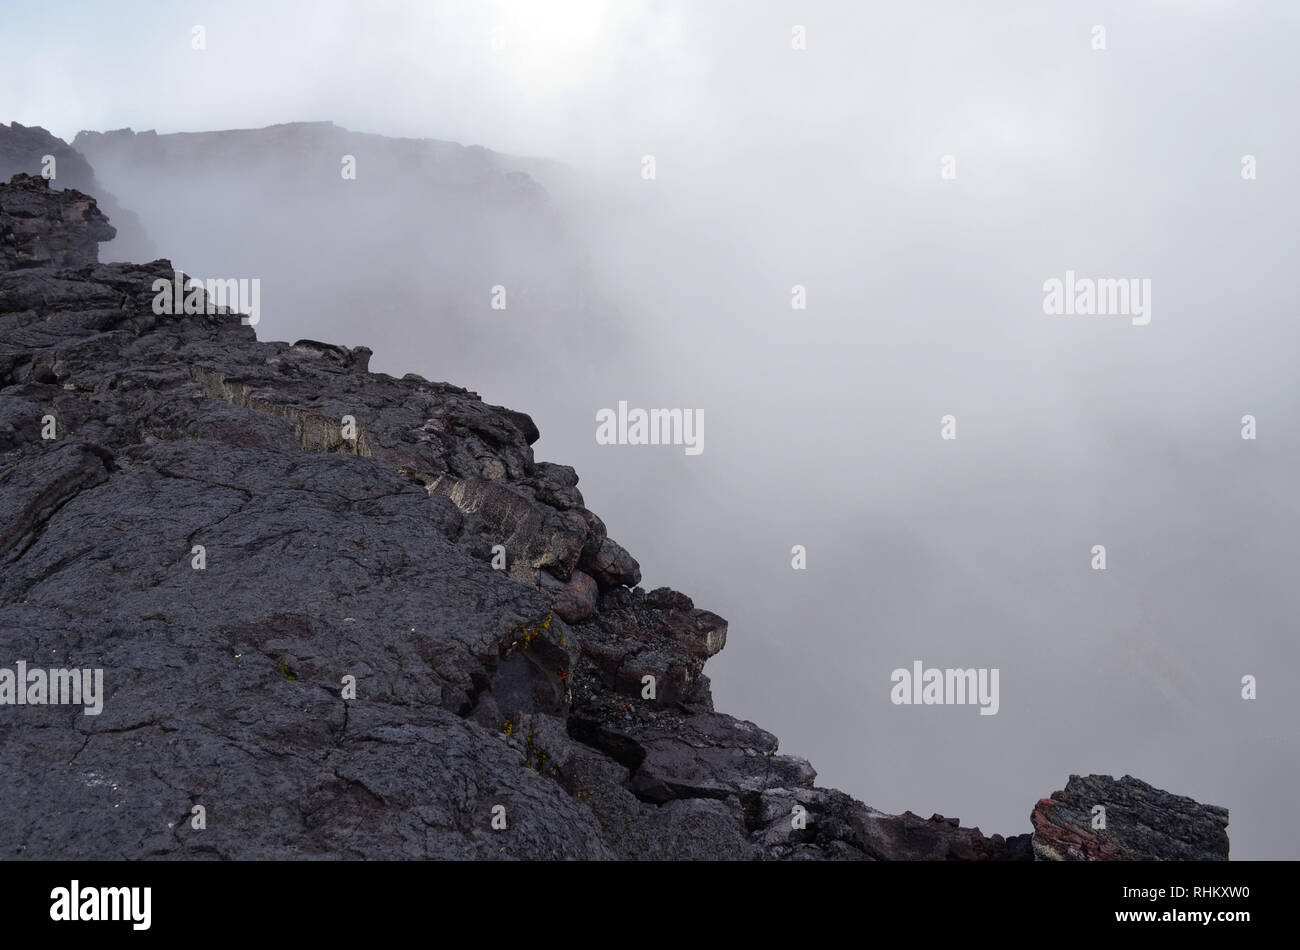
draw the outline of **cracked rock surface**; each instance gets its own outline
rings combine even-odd
[[[1078,778],[1034,810],[1035,835],[989,836],[941,816],[887,815],[816,783],[808,761],[780,753],[775,735],[714,710],[704,663],[726,646],[727,622],[674,590],[642,590],[640,566],[585,506],[572,468],[533,460],[537,429],[526,414],[492,406],[456,385],[368,372],[369,351],[310,341],[262,343],[236,313],[154,313],[154,281],[174,279],[171,263],[98,264],[94,247],[113,231],[89,197],[22,176],[0,189],[0,666],[103,669],[103,712],[87,716],[79,705],[0,705],[0,853],[9,858],[928,859],[989,860],[1227,857],[1226,811],[1154,790],[1134,779]],[[1112,802],[1109,838],[1079,831],[1094,800]]]

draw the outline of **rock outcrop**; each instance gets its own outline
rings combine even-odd
[[[89,259],[94,260],[99,243],[114,238],[115,232],[93,198],[74,190],[52,192],[46,179],[19,173],[13,177],[5,202],[3,220],[0,224],[0,270],[13,270],[26,267],[75,266]]]
[[[1187,797],[1166,793],[1128,775],[1116,781],[1110,776],[1071,776],[1065,788],[1040,801],[1032,812],[1034,856],[1044,860],[1228,860],[1228,810],[1217,806],[1202,805]]]
[[[97,264],[93,246],[112,232],[92,199],[22,175],[0,190],[0,627],[7,662],[42,668],[103,670],[102,710],[92,715],[81,705],[0,705],[0,852],[12,858],[636,858],[997,860],[1226,857],[1225,811],[1159,792],[1133,780],[1078,779],[1034,811],[1035,835],[987,836],[952,819],[885,814],[816,782],[809,762],[780,752],[775,735],[714,710],[704,663],[726,645],[727,622],[672,589],[641,590],[639,565],[584,505],[573,469],[533,459],[534,422],[451,384],[368,372],[369,350],[314,342],[260,343],[238,314],[204,305],[189,313],[158,312],[159,288],[176,279],[171,263]],[[1083,831],[1094,803],[1110,807],[1108,833]]]
[[[148,260],[156,256],[157,252],[136,215],[120,206],[117,200],[96,177],[94,170],[82,153],[41,127],[28,127],[15,122],[7,126],[0,123],[0,182],[7,181],[15,174],[22,172],[37,177],[51,174],[50,184],[55,188],[76,190],[96,196],[98,205],[113,223],[116,237],[100,239],[113,242],[105,250],[113,260]]]

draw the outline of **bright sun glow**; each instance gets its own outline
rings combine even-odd
[[[592,56],[599,53],[598,43],[606,20],[609,5],[599,0],[513,0],[498,5],[491,47],[505,59],[507,66],[521,78],[547,85],[564,85],[581,79]]]

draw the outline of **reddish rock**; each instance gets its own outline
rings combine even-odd
[[[568,582],[559,582],[543,572],[541,576],[543,588],[550,592],[554,598],[554,610],[566,622],[575,623],[591,616],[595,611],[599,593],[598,585],[591,576],[580,570],[574,570]]]
[[[1102,774],[1084,777],[1071,776],[1065,788],[1038,802],[1032,812],[1034,856],[1041,860],[1100,861],[1131,860],[1228,860],[1228,809],[1200,803],[1190,798],[1167,793],[1128,775],[1118,780]]]

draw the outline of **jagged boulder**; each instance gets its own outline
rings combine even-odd
[[[1107,775],[1071,776],[1065,788],[1038,802],[1032,812],[1034,856],[1041,860],[1100,861],[1123,860],[1228,860],[1228,809],[1199,803],[1190,798],[1165,792],[1128,775],[1116,780]]]
[[[674,704],[692,699],[706,661],[726,646],[727,621],[712,612],[697,609],[688,596],[662,587],[648,593],[640,589],[615,588],[603,595],[598,615],[584,628],[583,651],[607,689],[630,696],[640,696],[651,684],[658,704]]]

